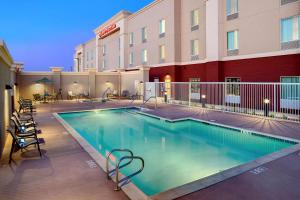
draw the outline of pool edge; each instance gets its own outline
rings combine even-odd
[[[292,146],[270,154],[264,156],[254,160],[246,163],[223,171],[218,173],[171,189],[157,194],[156,195],[148,196],[145,194],[132,183],[130,183],[122,188],[122,189],[129,198],[133,200],[151,200],[160,200],[175,199],[200,190],[216,184],[228,179],[239,175],[273,161],[291,154],[295,152],[300,150],[300,141],[295,139],[281,136],[258,132],[254,130],[249,130],[253,133],[264,136],[280,139],[285,141],[289,141],[297,143]],[[127,106],[129,107],[108,108],[100,109],[96,109],[76,111],[53,113],[53,115],[71,134],[86,151],[98,164],[102,169],[105,173],[105,157],[100,153],[91,145],[86,141],[66,122],[58,114],[71,113],[86,112],[98,110],[110,110],[132,108],[140,108],[136,106]],[[243,130],[248,131],[247,129],[240,128],[203,120],[191,117],[175,119],[170,119],[147,113],[143,112],[137,112],[137,113],[152,117],[171,122],[175,122],[187,120],[191,120],[231,129],[238,130]]]

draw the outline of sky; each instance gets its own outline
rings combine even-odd
[[[24,62],[25,71],[49,71],[49,67],[54,66],[63,66],[65,71],[70,71],[73,64],[73,56],[75,47],[80,44],[94,37],[93,30],[121,10],[125,10],[135,12],[154,0],[62,0],[0,0],[0,39],[4,40],[15,62]]]

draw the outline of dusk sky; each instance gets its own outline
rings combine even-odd
[[[63,66],[65,71],[70,71],[73,64],[73,55],[75,46],[88,40],[94,37],[93,30],[121,10],[127,10],[133,12],[152,2],[154,0],[112,0],[108,1],[100,0],[12,0],[2,0],[0,7],[0,39],[3,39],[6,43],[14,60],[24,62],[26,71],[48,71],[50,66]]]

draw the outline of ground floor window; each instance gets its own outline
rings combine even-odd
[[[235,84],[241,82],[240,78],[236,77],[230,77],[225,79],[225,82],[229,84],[226,84],[226,94],[229,95],[240,96],[240,84]]]
[[[199,81],[200,83],[200,78],[191,78],[190,77],[189,82],[191,82],[191,93],[200,93],[200,86]]]
[[[300,100],[300,80],[300,76],[293,76],[289,77],[281,77],[281,83],[283,83],[281,86],[281,99],[292,100]],[[295,83],[299,83],[299,84],[295,84]]]

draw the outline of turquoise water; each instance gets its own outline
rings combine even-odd
[[[153,195],[184,184],[194,181],[219,172],[245,163],[271,153],[293,145],[294,143],[272,138],[242,133],[240,131],[207,124],[191,120],[187,120],[173,123],[139,114],[134,113],[134,110],[122,109],[115,110],[101,110],[88,112],[66,113],[59,115],[95,148],[104,156],[109,151],[116,148],[127,148],[132,150],[134,154],[143,157],[145,161],[145,167],[142,173],[133,178],[132,182],[147,195]],[[127,168],[120,171],[127,175],[137,169],[139,165],[138,160]],[[117,159],[124,154],[114,154]]]

